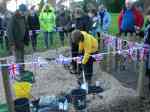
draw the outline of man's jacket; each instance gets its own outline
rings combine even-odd
[[[98,41],[91,35],[86,32],[82,31],[80,32],[82,33],[84,38],[83,42],[80,42],[79,45],[79,52],[83,52],[82,51],[84,52],[84,56],[82,62],[82,64],[86,64],[88,61],[91,54],[96,52],[98,49]]]
[[[12,16],[12,18],[10,20],[8,27],[8,33],[9,43],[14,45],[18,48],[22,48],[25,42],[24,43],[25,39],[26,31],[28,26],[28,22],[26,21],[25,16],[23,16],[17,12]]]

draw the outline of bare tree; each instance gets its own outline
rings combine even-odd
[[[0,12],[3,13],[7,10],[7,6],[6,8],[7,5],[7,2],[11,0],[0,0]]]
[[[56,0],[48,0],[48,2],[54,6],[55,6],[56,2]]]
[[[150,0],[140,0],[143,4],[144,2],[144,7],[146,10],[149,6],[150,8]]]

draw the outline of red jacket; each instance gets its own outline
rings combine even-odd
[[[141,29],[143,26],[144,22],[144,18],[142,14],[139,9],[135,8],[133,8],[133,10],[135,21],[135,26],[139,27]],[[121,26],[123,18],[124,12],[124,11],[123,9],[119,15],[118,19],[118,23],[119,31],[121,30]]]

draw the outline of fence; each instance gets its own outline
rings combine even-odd
[[[109,41],[107,46],[106,46],[108,54],[107,56],[106,63],[107,67],[106,71],[113,74],[114,75],[115,73],[120,75],[121,75],[121,71],[122,73],[124,68],[125,71],[127,71],[125,75],[129,76],[128,74],[132,75],[132,76],[134,75],[136,79],[133,80],[136,80],[130,83],[137,83],[133,88],[133,86],[127,86],[131,84],[129,83],[126,83],[126,86],[130,88],[130,87],[137,90],[137,92],[139,96],[143,96],[144,83],[145,71],[145,57],[141,57],[140,50],[143,50],[140,48],[138,48],[139,45],[134,49],[130,48],[132,47],[136,44],[138,44],[137,42],[141,42],[142,37],[137,36],[134,34],[133,33],[132,37],[130,33],[126,35],[128,36],[123,35],[119,38],[109,35],[103,34],[102,35],[103,38],[106,38],[110,36],[110,43]],[[129,49],[127,55],[125,52],[126,56],[124,56],[123,52],[122,54],[122,49],[128,49]],[[125,70],[126,68],[127,67],[131,67],[131,70],[136,72],[128,73],[132,71],[129,71]],[[111,64],[114,68],[112,70],[110,67]],[[113,40],[115,44],[113,46]],[[135,86],[136,86],[138,87],[136,89]],[[114,70],[115,72],[114,74],[113,72]],[[129,64],[130,62],[131,66]],[[134,41],[137,40],[139,41]],[[116,53],[111,53],[114,52]],[[102,43],[103,45],[103,42]],[[128,48],[127,47],[128,45]],[[114,60],[111,60],[112,59]],[[131,76],[130,77],[131,79]]]

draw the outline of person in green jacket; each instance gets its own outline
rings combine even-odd
[[[55,24],[55,20],[56,18],[54,8],[49,4],[48,4],[44,6],[40,14],[39,18],[40,24],[40,28],[42,31],[44,35],[45,46],[48,50],[49,46],[49,40],[50,38],[50,43],[52,46],[53,42],[53,35],[54,29],[56,25]]]

